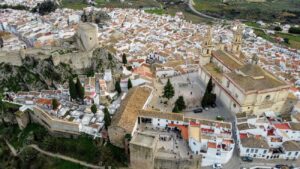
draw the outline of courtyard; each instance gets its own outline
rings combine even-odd
[[[175,104],[176,99],[180,96],[184,96],[185,103],[187,108],[183,112],[187,117],[200,118],[215,120],[218,115],[224,118],[224,121],[232,121],[234,116],[219,102],[218,97],[216,103],[217,107],[213,108],[204,109],[202,113],[194,113],[193,111],[196,109],[201,108],[201,100],[206,88],[206,84],[203,84],[199,77],[198,72],[189,73],[180,75],[169,78],[174,88],[175,94],[170,100],[161,97],[163,94],[163,89],[168,79],[162,79],[154,81],[154,89],[153,96],[150,102],[147,106],[149,109],[158,110],[165,112],[171,112]]]

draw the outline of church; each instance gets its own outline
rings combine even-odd
[[[279,112],[283,113],[285,109],[285,104],[288,98],[290,85],[279,79],[269,72],[258,65],[260,59],[255,55],[250,59],[241,52],[242,44],[243,29],[241,25],[238,25],[237,29],[234,33],[233,41],[230,46],[226,46],[220,43],[218,44],[213,44],[212,39],[212,28],[209,28],[204,38],[202,45],[201,54],[199,58],[199,74],[201,81],[206,85],[211,77],[214,84],[214,88],[213,92],[217,95],[217,97],[222,103],[225,106],[231,111],[235,113],[243,113],[260,115],[264,112],[269,111]]]

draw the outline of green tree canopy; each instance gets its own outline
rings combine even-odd
[[[213,106],[211,105],[215,104],[216,99],[216,95],[212,93],[213,88],[212,79],[211,77],[207,85],[206,90],[202,99],[201,103],[202,107]]]
[[[174,110],[176,106],[178,110],[181,111],[185,109],[186,107],[185,100],[184,102],[184,97],[183,96],[179,96],[175,103],[175,105]]]
[[[132,83],[130,78],[128,78],[128,91],[131,87],[132,89]]]
[[[52,12],[56,10],[58,6],[57,5],[54,1],[48,0],[46,1],[45,1],[39,4],[38,2],[37,6],[32,9],[32,12],[37,12],[41,15],[44,15]]]
[[[122,56],[122,62],[123,64],[127,64],[127,57],[125,53],[123,53]]]
[[[77,95],[80,100],[83,100],[84,99],[84,95],[85,93],[84,88],[81,83],[78,77],[77,78],[76,85],[76,89]]]
[[[53,110],[57,110],[58,106],[59,108],[59,103],[57,99],[53,98],[55,99],[52,99],[52,108]]]
[[[97,107],[94,103],[91,107],[91,111],[95,114],[97,111]]]
[[[284,42],[288,44],[289,44],[289,38],[284,38]]]
[[[104,111],[104,119],[105,125],[104,123],[106,130],[108,127],[109,125],[110,127],[111,121],[111,117],[108,109],[107,108],[106,106],[103,111]]]
[[[175,93],[174,88],[170,81],[170,79],[168,79],[167,83],[164,88],[163,95],[163,97],[168,99],[168,100],[173,97]]]
[[[273,29],[276,31],[282,31],[282,28],[279,26],[277,26]]]
[[[120,85],[120,81],[118,81],[120,80],[116,81],[115,86],[115,90],[119,93],[117,94],[121,94],[122,90]]]
[[[213,89],[212,79],[211,77],[207,85],[205,93],[206,92],[207,93],[211,93]]]
[[[70,77],[69,82],[69,92],[71,99],[77,99],[77,93],[75,84],[72,77],[71,79]]]
[[[173,108],[172,112],[177,113],[181,112],[180,111],[178,107],[179,106],[175,104],[174,108]]]

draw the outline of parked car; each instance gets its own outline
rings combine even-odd
[[[223,168],[222,164],[218,163],[214,163],[216,164],[213,164],[213,169],[222,169]]]
[[[224,121],[225,120],[223,116],[216,116],[216,120],[220,121]]]
[[[253,160],[253,158],[252,157],[244,156],[240,158],[242,159],[242,161],[248,162],[252,162]]]
[[[279,164],[275,165],[275,168],[278,169],[289,169],[289,166],[287,165],[282,164]]]
[[[195,113],[202,113],[203,111],[203,109],[201,108],[199,108],[192,111]]]

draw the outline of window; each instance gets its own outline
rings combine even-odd
[[[160,126],[159,122],[158,125],[159,126]]]
[[[228,79],[227,83],[227,87],[228,89],[230,85],[230,81]]]
[[[299,152],[295,152],[295,156],[297,156]]]
[[[235,97],[238,98],[238,95],[236,94],[235,93]]]
[[[271,96],[269,95],[268,94],[265,98],[266,100],[270,100]]]
[[[193,142],[194,145],[197,145],[195,144],[197,143]]]
[[[248,150],[247,148],[246,153],[249,153],[249,149]]]
[[[157,120],[160,121],[160,119]]]
[[[233,105],[234,109],[236,106],[235,102]]]
[[[254,151],[254,149],[251,149],[251,153],[255,152]]]
[[[264,150],[263,154],[266,154],[267,152],[267,150]]]
[[[288,155],[289,157],[291,154],[291,152],[289,152]]]
[[[257,150],[256,148],[255,153],[258,153],[258,149]]]

